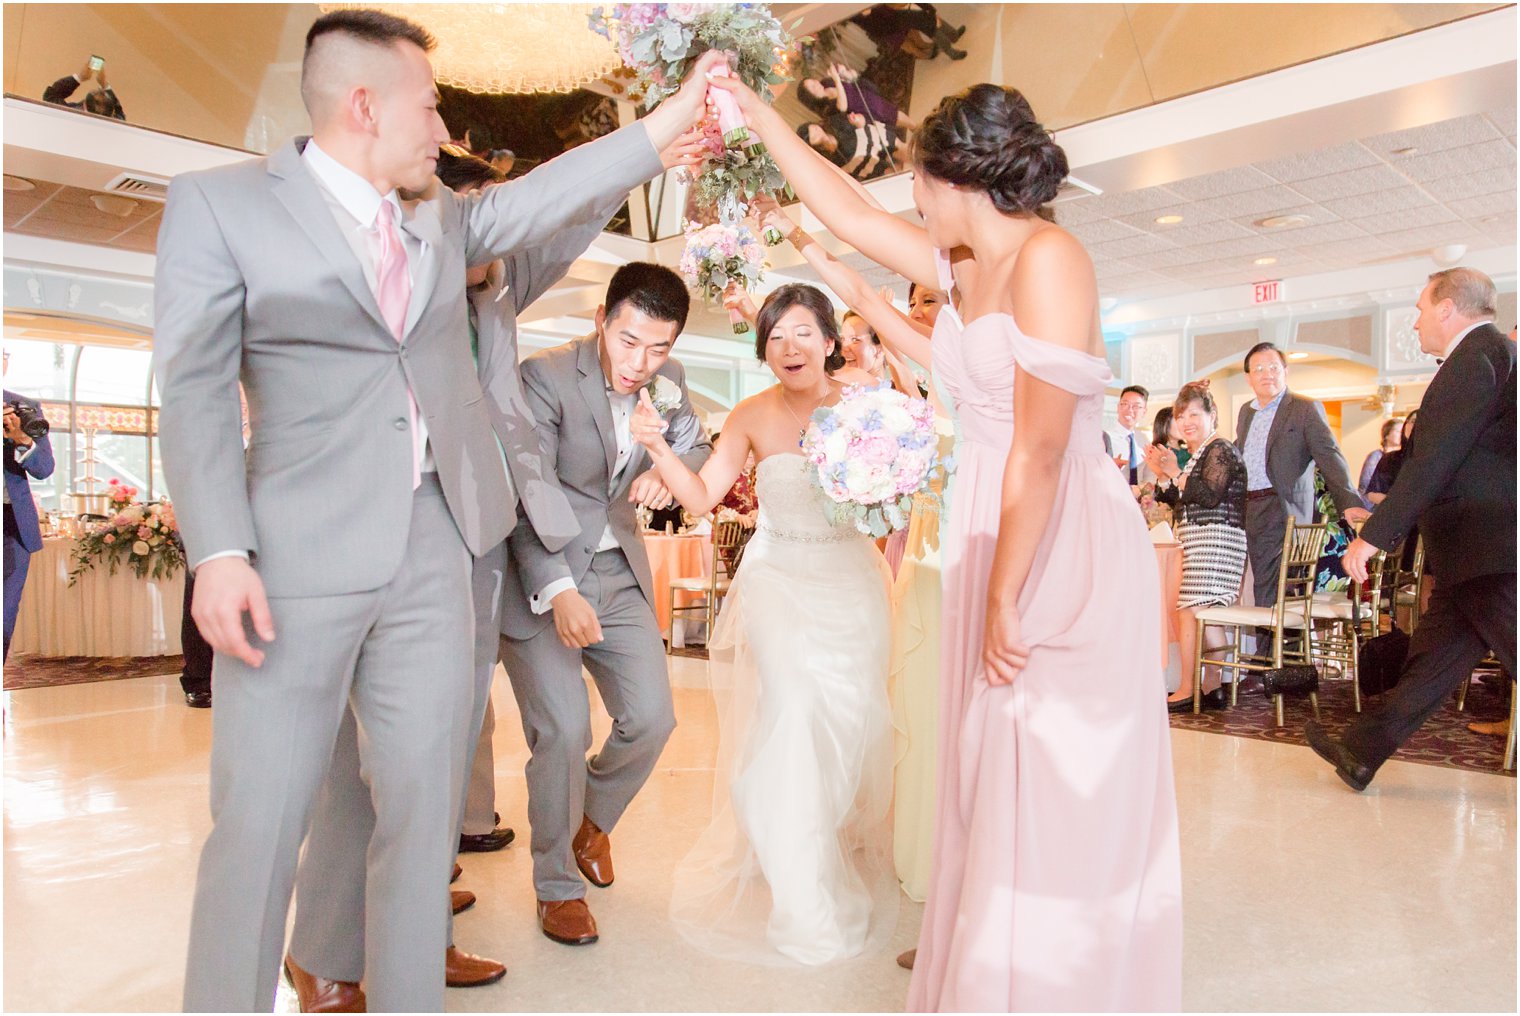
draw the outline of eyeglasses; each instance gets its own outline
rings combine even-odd
[[[1268,376],[1279,375],[1283,373],[1284,369],[1283,365],[1274,363],[1272,364],[1260,364],[1250,368],[1250,373],[1259,376]]]

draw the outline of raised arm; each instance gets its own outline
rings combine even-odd
[[[827,225],[831,232],[877,262],[922,285],[939,286],[933,250],[926,231],[890,213],[872,206],[836,174],[833,166],[793,132],[782,117],[739,80],[732,76],[712,78],[711,87],[733,92],[755,133],[760,135],[784,175],[810,209]]]
[[[665,440],[666,425],[655,409],[646,390],[640,392],[639,402],[630,420],[631,437],[646,448],[662,480],[675,498],[693,515],[705,515],[717,505],[733,486],[742,472],[751,445],[743,428],[743,413],[737,407],[724,429],[724,436],[698,473]]]

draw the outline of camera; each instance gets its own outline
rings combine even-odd
[[[50,429],[50,425],[40,411],[25,403],[7,401],[4,406],[16,414],[22,431],[35,441],[40,440],[48,436]]]

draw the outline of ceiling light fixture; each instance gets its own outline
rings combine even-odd
[[[1179,223],[1183,221],[1183,216],[1178,214],[1167,214],[1155,218],[1155,223],[1159,225],[1170,225]]]
[[[1468,251],[1466,245],[1460,244],[1450,244],[1434,248],[1431,252],[1431,256],[1435,263],[1443,268],[1448,268],[1456,266]]]
[[[1300,351],[1295,351],[1288,354],[1288,359],[1297,361],[1307,359],[1309,355],[1308,353]]]
[[[1258,266],[1266,266],[1276,264],[1278,260],[1276,257],[1270,256],[1256,258],[1253,263]]]
[[[36,186],[32,181],[5,173],[4,178],[4,190],[10,192],[21,192],[33,190]]]
[[[132,214],[138,207],[138,203],[134,200],[125,196],[109,194],[93,194],[90,198],[91,203],[101,212],[118,217],[126,217]]]
[[[1272,229],[1303,225],[1310,221],[1310,217],[1303,214],[1294,213],[1294,214],[1277,215],[1257,220],[1254,224],[1260,227]]]

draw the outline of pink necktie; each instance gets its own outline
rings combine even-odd
[[[411,292],[406,251],[396,230],[394,205],[382,199],[376,221],[378,251],[376,259],[376,296],[382,316],[398,344],[402,342]],[[408,397],[413,450],[413,490],[420,486],[423,451],[418,423],[418,408],[409,386]]]

